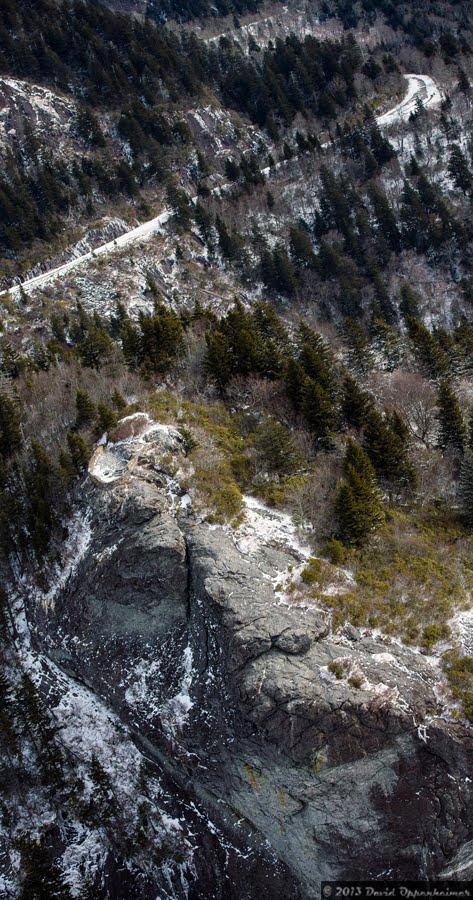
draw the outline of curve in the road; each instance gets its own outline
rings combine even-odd
[[[0,292],[0,296],[8,294],[13,295],[17,294],[22,290],[31,290],[48,284],[52,281],[74,269],[79,267],[101,255],[111,253],[139,240],[144,240],[157,233],[172,215],[172,210],[166,208],[156,217],[134,228],[113,240],[104,244],[85,254],[14,286],[7,290]],[[436,83],[430,76],[410,74],[404,76],[408,83],[407,91],[402,101],[390,110],[377,118],[378,125],[387,126],[399,121],[406,121],[415,109],[417,98],[421,99],[425,108],[438,104],[441,100],[441,95]],[[215,191],[223,189],[221,184]]]
[[[442,98],[438,87],[434,79],[426,75],[407,74],[403,76],[407,81],[408,85],[407,92],[402,100],[393,108],[377,118],[377,122],[379,126],[384,127],[388,126],[398,121],[407,121],[409,117],[416,109],[417,100],[420,99],[424,107],[431,107],[439,103]]]

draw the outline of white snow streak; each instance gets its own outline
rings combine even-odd
[[[242,554],[258,555],[262,547],[272,543],[282,544],[285,549],[294,550],[298,556],[308,559],[313,554],[309,546],[301,543],[297,533],[297,529],[290,515],[267,507],[254,497],[248,495],[243,497],[246,509],[245,519],[235,535],[235,544]]]
[[[438,87],[434,79],[426,75],[407,74],[402,76],[408,81],[408,86],[407,92],[402,101],[393,108],[377,118],[377,124],[381,127],[391,125],[398,121],[408,121],[409,117],[416,109],[416,103],[418,99],[422,102],[423,106],[427,108],[439,104],[442,98]]]
[[[189,693],[194,674],[193,661],[193,653],[191,647],[187,646],[183,653],[183,674],[179,691],[175,696],[164,703],[160,708],[159,712],[163,726],[170,736],[173,737],[183,728],[187,721],[188,714],[194,705]]]
[[[92,261],[97,257],[112,253],[138,241],[147,240],[157,233],[161,233],[163,227],[173,215],[172,209],[164,209],[159,215],[89,252],[75,258],[59,266],[23,282],[21,286],[24,290],[29,290],[44,287],[72,270]],[[436,83],[430,76],[410,74],[404,76],[408,82],[408,88],[407,93],[403,100],[390,110],[377,118],[378,125],[383,126],[390,125],[397,121],[406,121],[415,109],[417,97],[421,99],[425,107],[430,107],[440,103],[441,95]],[[0,296],[7,294],[17,295],[20,291],[20,285],[14,285],[7,291],[0,292]],[[212,192],[217,193],[229,186],[224,184],[219,187],[214,188]],[[192,197],[190,202],[195,203],[198,198]]]

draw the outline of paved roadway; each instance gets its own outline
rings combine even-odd
[[[111,253],[128,245],[147,238],[160,231],[172,215],[172,210],[164,209],[159,215],[125,233],[114,240],[97,247],[92,251],[74,258],[63,264],[22,282],[21,287],[25,290],[31,290],[43,286],[94,259],[99,256]],[[441,99],[440,92],[436,83],[430,76],[409,74],[404,76],[408,83],[407,92],[402,101],[387,112],[377,118],[378,125],[386,127],[398,121],[406,121],[415,109],[417,97],[421,99],[426,108],[438,104]],[[20,285],[16,284],[7,291],[0,292],[0,296],[7,294],[18,295],[20,290]],[[214,192],[221,191],[224,185],[219,185]],[[198,198],[194,197],[193,202]]]

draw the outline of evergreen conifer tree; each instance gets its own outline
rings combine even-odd
[[[458,89],[467,96],[471,90],[471,85],[469,80],[463,68],[460,67],[458,73],[459,77],[458,84]]]
[[[27,521],[31,545],[38,558],[42,557],[47,550],[53,529],[62,511],[61,504],[61,491],[63,483],[60,477],[60,472],[45,449],[38,441],[32,440],[29,466],[24,475],[27,491],[28,504],[27,509]]]
[[[276,246],[273,251],[273,264],[274,270],[273,283],[268,285],[279,292],[288,296],[293,296],[296,292],[298,283],[296,274],[293,266],[285,249],[281,246]]]
[[[349,354],[349,358],[351,367],[363,375],[372,368],[373,362],[373,356],[367,338],[366,334],[361,324],[356,320],[352,318],[347,318],[344,323],[344,338],[350,349]]]
[[[347,545],[359,545],[364,543],[367,539],[383,522],[383,516],[381,500],[374,469],[369,459],[360,446],[350,439],[348,442],[344,462],[344,471],[345,479],[339,486],[336,499],[336,510],[339,526],[340,539]]]
[[[368,414],[365,427],[363,445],[366,452],[373,465],[378,476],[385,479],[389,482],[402,486],[412,487],[415,481],[415,471],[408,457],[405,443],[398,433],[391,428],[389,423],[377,410],[373,409]]]
[[[449,173],[456,187],[464,193],[465,195],[473,189],[473,177],[466,158],[460,147],[455,144],[451,150],[448,168]]]
[[[1,355],[0,368],[1,372],[11,378],[18,378],[25,367],[25,360],[21,358],[19,354],[11,342],[4,338],[1,342]]]
[[[66,437],[70,456],[74,467],[77,473],[81,472],[87,464],[90,457],[90,451],[88,446],[82,436],[72,432],[68,432]]]
[[[234,363],[232,355],[230,343],[226,336],[218,329],[212,332],[207,332],[205,337],[206,339],[207,350],[205,364],[206,368],[209,373],[215,380],[221,391],[223,391],[234,373]]]
[[[77,347],[81,360],[85,366],[92,368],[100,369],[112,356],[114,347],[112,339],[103,327],[92,324],[87,330],[86,335]]]
[[[407,445],[409,438],[409,429],[405,420],[397,410],[393,410],[386,413],[386,421],[393,432],[405,447]]]
[[[295,410],[299,412],[301,407],[304,384],[306,379],[306,375],[303,368],[297,361],[290,357],[287,363],[285,378],[285,387],[289,398]]]
[[[375,183],[372,183],[369,188],[368,193],[371,201],[378,225],[392,250],[397,251],[400,249],[401,241],[401,237],[393,210],[383,189]]]
[[[399,306],[400,312],[405,320],[408,316],[418,321],[420,312],[419,307],[419,298],[411,287],[405,282],[401,287],[400,293],[401,297]]]
[[[291,256],[295,263],[303,268],[313,268],[316,260],[311,241],[306,231],[293,225],[290,229],[290,248]]]
[[[72,896],[67,885],[64,880],[59,867],[52,858],[51,852],[42,842],[25,837],[19,842],[22,855],[22,867],[24,872],[20,900],[72,900]]]
[[[103,402],[100,402],[97,407],[97,428],[99,432],[108,432],[117,425],[118,418],[115,412]]]
[[[235,181],[239,178],[240,172],[240,168],[238,163],[232,158],[228,157],[225,162],[225,166],[224,169],[226,178],[230,181]]]
[[[212,217],[205,207],[198,201],[195,208],[195,219],[199,232],[204,243],[210,248],[213,246],[212,234]]]
[[[350,426],[357,428],[362,427],[370,410],[373,408],[373,403],[369,395],[359,387],[356,381],[351,375],[347,374],[343,381],[343,391],[341,407],[341,411],[346,423]]]
[[[463,517],[468,528],[473,529],[473,453],[471,449],[467,449],[463,458],[460,472],[459,491],[458,491],[462,509]]]
[[[0,456],[6,459],[15,452],[20,449],[22,442],[22,436],[20,420],[19,406],[12,396],[3,389],[0,393]]]
[[[123,324],[120,330],[120,338],[122,345],[123,353],[126,363],[130,369],[136,369],[141,361],[141,346],[140,335],[138,330],[128,318]]]
[[[126,409],[127,403],[125,399],[121,393],[116,387],[114,389],[111,400],[112,404],[116,411],[120,414]]]
[[[449,360],[445,351],[435,336],[430,333],[420,320],[409,315],[405,320],[407,330],[420,366],[425,373],[431,377],[436,378],[447,375],[449,369]]]
[[[79,428],[91,423],[96,418],[97,412],[96,407],[87,391],[83,389],[78,389],[76,393],[76,408],[77,412],[76,423],[76,427]]]
[[[302,456],[295,442],[289,429],[275,419],[268,419],[259,425],[255,435],[255,447],[262,456],[269,472],[282,476],[291,474],[297,471],[302,465]]]
[[[305,376],[302,387],[301,398],[301,411],[307,421],[309,428],[314,434],[321,447],[330,445],[330,436],[336,427],[336,410],[326,390],[318,383],[307,376]]]
[[[299,350],[298,361],[307,375],[317,382],[329,392],[335,392],[335,378],[333,354],[321,335],[301,321],[297,334],[297,343]]]
[[[192,209],[187,194],[173,183],[169,183],[167,190],[167,196],[175,217],[176,221],[182,228],[187,229],[190,227],[193,215]]]
[[[439,411],[438,410],[439,433],[438,443],[441,448],[445,450],[451,448],[462,452],[466,441],[466,430],[463,417],[458,400],[448,381],[443,381],[439,387],[437,400]]]
[[[218,245],[222,256],[232,262],[239,263],[243,262],[245,255],[244,244],[243,240],[236,230],[229,231],[223,219],[217,216],[216,221],[216,227],[218,235]]]
[[[77,473],[71,454],[62,447],[59,453],[59,466],[61,474],[66,484],[73,480]]]

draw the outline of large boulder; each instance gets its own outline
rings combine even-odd
[[[294,546],[261,541],[258,552],[244,552],[245,543],[225,530],[180,514],[175,485],[162,469],[155,444],[140,437],[140,445],[106,449],[123,467],[111,483],[90,478],[82,503],[91,519],[91,539],[66,584],[59,589],[53,602],[32,608],[39,642],[61,667],[87,683],[112,705],[145,748],[166,770],[181,793],[218,818],[234,869],[232,898],[317,896],[321,878],[376,878],[389,871],[389,878],[425,878],[441,873],[472,839],[473,799],[469,774],[473,758],[472,732],[467,726],[447,720],[437,698],[442,673],[428,658],[389,639],[348,628],[332,634],[328,615],[312,606],[299,607],[273,589],[280,571],[296,563]],[[268,847],[277,864],[277,877],[266,882],[267,890],[237,867],[242,843],[256,841],[262,870],[268,874]],[[216,873],[206,858],[205,891]],[[166,440],[180,453],[177,436],[167,434]],[[204,856],[206,844],[204,827],[198,841]]]

